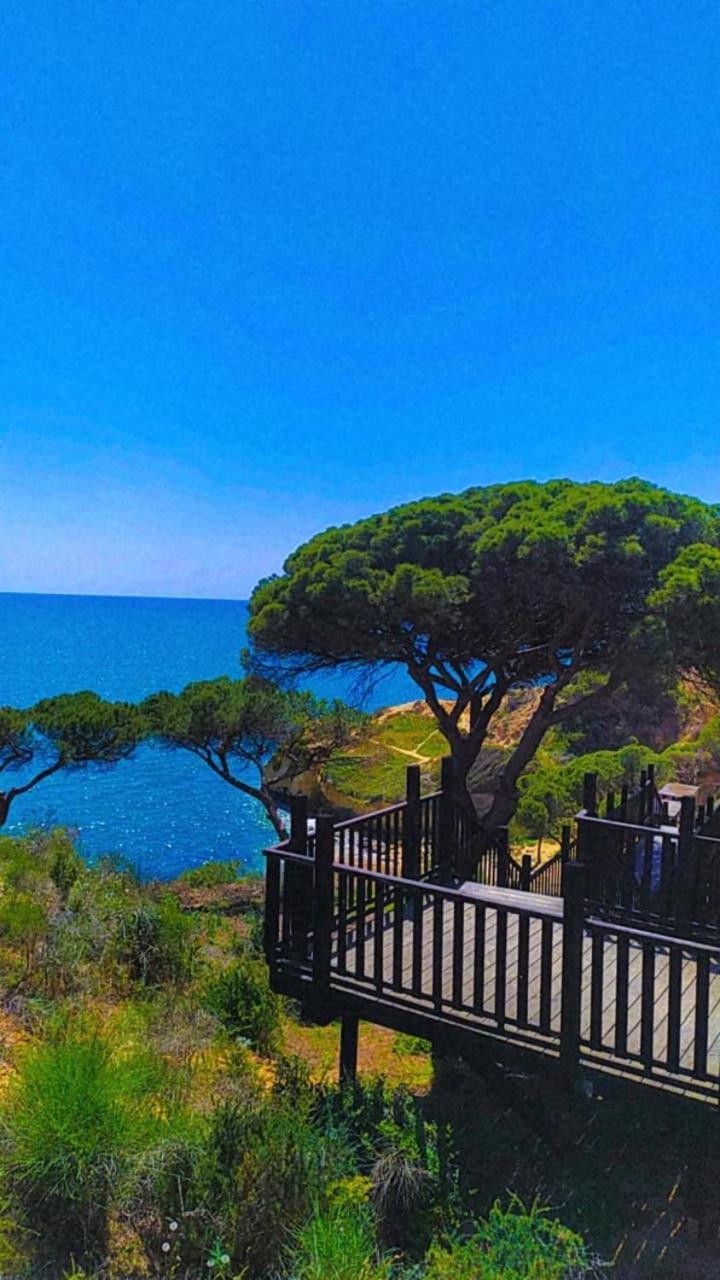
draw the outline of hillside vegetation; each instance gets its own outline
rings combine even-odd
[[[660,779],[698,782],[720,770],[720,708],[704,687],[685,680],[672,690],[650,687],[634,697],[623,694],[610,699],[605,707],[550,733],[532,764],[520,781],[520,802],[510,835],[519,845],[557,831],[580,807],[584,772],[598,772],[601,794],[636,780],[641,769],[654,762]],[[339,808],[362,812],[403,799],[407,764],[419,764],[424,791],[439,786],[440,762],[449,750],[432,714],[422,701],[382,710],[375,715],[366,732],[348,749],[334,753],[325,769],[321,783],[326,799]],[[494,718],[486,745],[471,775],[472,792],[479,804],[505,758],[519,740],[540,696],[539,690],[530,689],[511,692]]]

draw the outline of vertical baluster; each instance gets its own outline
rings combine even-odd
[[[357,933],[356,944],[356,977],[360,980],[365,979],[365,944],[366,922],[366,883],[361,873],[355,877],[357,882],[356,889],[356,929]]]
[[[707,1072],[708,1031],[709,1013],[709,961],[708,952],[698,952],[696,966],[694,1040],[693,1069],[695,1076],[705,1077]]]
[[[518,968],[517,991],[517,1020],[520,1027],[526,1027],[528,1023],[529,985],[529,941],[530,917],[523,911],[518,914]],[[524,858],[522,863],[529,862],[529,858]]]
[[[674,846],[672,838],[667,835],[663,835],[662,842],[660,884],[658,899],[659,905],[659,910],[661,914],[669,915],[671,911],[673,888],[673,878]]]
[[[654,945],[650,940],[643,942],[642,951],[641,1010],[641,1057],[646,1070],[650,1071],[653,1065],[654,1057],[655,976],[655,958],[656,954]]]
[[[403,985],[403,963],[405,932],[404,891],[402,885],[396,885],[393,891],[393,986],[395,990],[401,990]]]
[[[433,942],[432,965],[432,996],[434,1005],[437,1010],[441,1008],[443,1000],[443,941],[444,919],[444,901],[441,895],[435,893],[433,908]]]
[[[412,992],[415,997],[422,995],[422,965],[424,921],[424,908],[423,895],[420,890],[414,890],[412,894]]]
[[[374,910],[374,979],[376,991],[381,993],[384,983],[384,919],[385,897],[385,885],[377,881],[376,888]]]
[[[655,836],[650,832],[641,837],[642,859],[642,869],[640,899],[640,906],[643,913],[647,914],[650,910],[652,887],[652,876],[655,850],[654,845]]]
[[[680,1053],[680,1040],[682,989],[682,950],[678,945],[672,944],[669,949],[668,1017],[667,1036],[667,1063],[670,1071],[677,1071],[679,1067]]]
[[[627,1057],[628,1003],[629,954],[629,944],[627,936],[623,934],[619,934],[616,939],[616,974],[615,997],[615,1039],[614,1048],[617,1055],[623,1057]]]
[[[551,1031],[551,1015],[553,952],[553,920],[543,917],[541,929],[541,964],[540,987],[540,1030],[547,1034]]]
[[[496,910],[496,952],[495,983],[495,998],[494,1011],[497,1022],[502,1027],[505,1021],[506,1007],[507,965],[507,910],[499,907]]]
[[[602,1045],[602,1026],[604,979],[604,960],[605,934],[599,929],[595,929],[592,934],[591,955],[591,1017],[590,1044],[593,1049],[600,1049]]]
[[[474,913],[474,955],[473,978],[473,1007],[475,1012],[484,1013],[485,954],[485,931],[486,909],[483,903],[476,902],[473,907]]]
[[[452,983],[452,1005],[459,1009],[463,1003],[464,956],[464,903],[460,900],[456,900],[453,905],[453,960]]]
[[[402,854],[402,873],[407,879],[419,880],[421,872],[422,812],[420,799],[420,770],[418,765],[408,766],[406,773],[406,801],[403,819]]]
[[[343,871],[338,871],[337,876],[337,965],[339,974],[345,974],[347,970],[347,947],[348,923],[348,880],[347,873]]]

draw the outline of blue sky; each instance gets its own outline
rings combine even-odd
[[[634,473],[720,501],[720,144],[720,12],[714,0],[470,0],[215,0],[211,5],[185,0],[27,0],[5,8],[0,59],[2,226],[0,237],[0,589],[241,597],[314,530],[420,495],[522,476],[616,477]]]

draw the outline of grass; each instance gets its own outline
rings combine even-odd
[[[89,1020],[83,1019],[54,1029],[45,1041],[27,1046],[19,1056],[16,1072],[3,1099],[1,1117],[3,1170],[27,1226],[38,1234],[46,1251],[65,1253],[103,1242],[109,1208],[119,1187],[138,1159],[155,1145],[168,1130],[168,1119],[162,1117],[160,1105],[166,1082],[165,1063],[150,1047],[117,1044]]]

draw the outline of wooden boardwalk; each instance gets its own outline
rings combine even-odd
[[[697,856],[694,882],[685,873],[690,846],[713,843],[686,824],[686,831],[582,815],[577,824],[592,861],[599,850],[610,859],[600,898],[575,845],[569,844],[537,875],[510,859],[506,831],[481,847],[479,868],[486,883],[457,882],[452,868],[476,850],[473,833],[453,810],[449,790],[419,797],[419,778],[409,775],[407,802],[339,824],[319,817],[315,836],[309,841],[305,814],[295,812],[291,839],[266,851],[268,859],[265,929],[266,952],[275,988],[300,999],[318,1021],[341,1017],[347,1027],[345,1068],[352,1071],[358,1017],[454,1044],[462,1050],[486,1050],[508,1060],[522,1051],[559,1061],[568,1079],[582,1069],[637,1080],[670,1092],[720,1103],[720,923],[714,911],[714,884],[720,885],[720,839],[717,866]],[[662,884],[652,881],[660,841]],[[698,914],[683,914],[689,903]]]
[[[348,923],[344,940],[334,935],[331,960],[331,984],[361,994],[371,1020],[373,1002],[390,998],[397,1005],[420,1013],[424,1010],[471,1031],[496,1033],[542,1052],[558,1053],[562,1029],[563,899],[527,895],[515,890],[465,884],[451,896],[434,889],[415,915],[411,905],[384,904],[381,915],[374,904],[359,933],[357,921]],[[680,1091],[695,1093],[697,1084],[711,1088],[720,1078],[720,954],[674,938],[661,939],[598,920],[587,920],[581,939],[580,1062],[601,1071],[636,1074]]]

